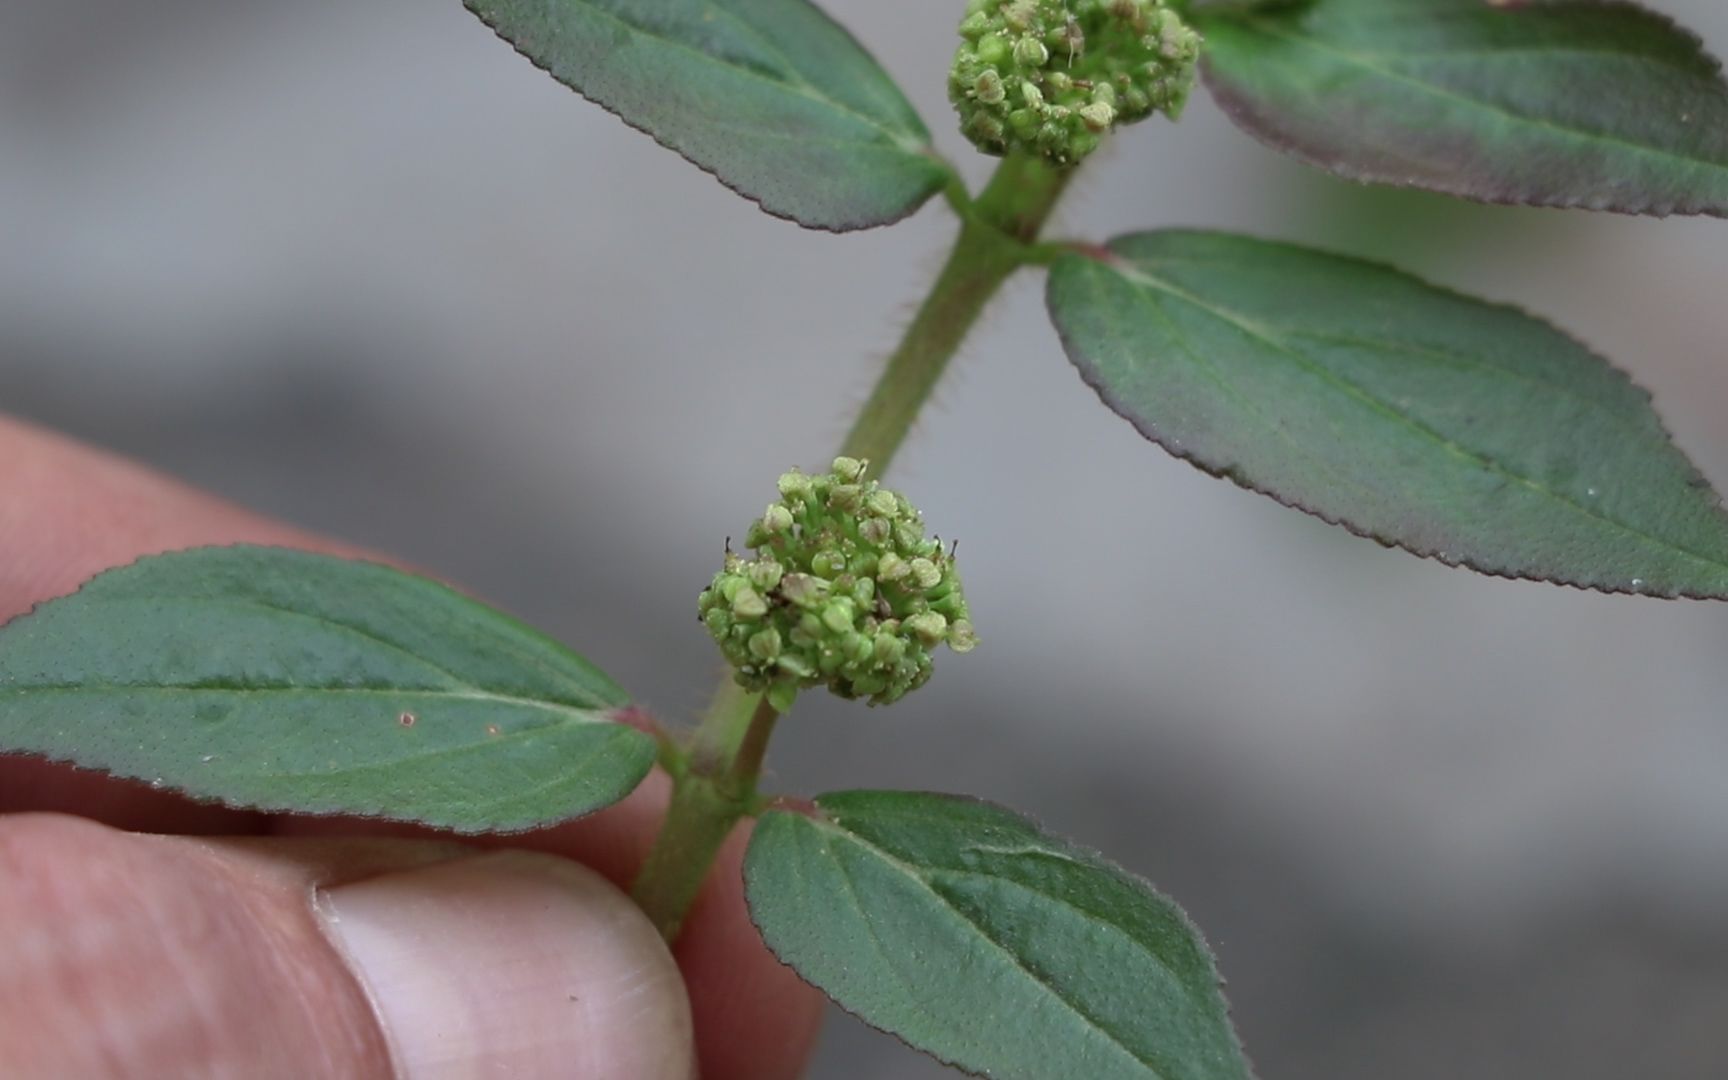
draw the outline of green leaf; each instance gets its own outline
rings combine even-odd
[[[793,969],[861,1019],[952,1065],[1001,1080],[1082,1077],[1092,1080],[1236,1080],[1252,1075],[1230,1024],[1211,956],[1196,930],[1176,906],[1140,880],[1096,855],[1053,837],[1001,807],[953,796],[855,790],[821,797],[811,815],[775,809],[759,819],[747,854],[744,875],[751,914],[769,947]]]
[[[1218,232],[1165,231],[1118,237],[1107,250],[1059,259],[1048,283],[1048,305],[1070,358],[1107,404],[1151,440],[1203,469],[1384,543],[1490,574],[1668,597],[1728,598],[1728,518],[1699,472],[1671,443],[1642,390],[1585,346],[1520,311],[1448,292],[1386,266]]]
[[[1626,3],[1491,4],[1477,0],[1318,0],[1260,11],[1196,12],[1207,39],[1203,72],[1216,99],[1238,125],[1270,144],[1321,168],[1351,179],[1416,187],[1477,200],[1663,215],[1673,213],[1728,215],[1728,85],[1698,39],[1662,16]]]
[[[677,152],[771,214],[811,227],[843,231],[888,224],[909,215],[947,182],[951,171],[934,155],[925,126],[893,81],[849,34],[806,0],[465,0],[465,5],[522,54],[571,88]]]
[[[376,816],[469,832],[522,830],[578,816],[618,801],[638,784],[655,761],[656,742],[644,732],[611,721],[627,699],[604,674],[544,636],[437,583],[377,565],[281,549],[231,546],[152,557],[100,575],[71,596],[51,601],[0,629],[0,750],[39,754],[234,805],[267,810]]]

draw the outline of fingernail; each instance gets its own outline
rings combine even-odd
[[[687,1080],[695,1075],[689,1003],[675,962],[647,919],[616,887],[585,867],[551,856],[502,851],[373,878],[323,891],[316,905],[332,939],[371,999],[385,1033],[399,1076],[407,1080],[505,1076]]]

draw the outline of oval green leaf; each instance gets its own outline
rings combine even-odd
[[[926,128],[895,83],[847,32],[806,0],[465,0],[466,6],[527,58],[567,86],[674,150],[768,212],[809,227],[845,231],[888,224],[909,215],[949,180],[950,170],[934,155]]]
[[[0,751],[42,755],[231,805],[265,810],[373,816],[470,832],[518,831],[575,817],[614,803],[635,788],[653,764],[657,747],[649,734],[612,721],[627,698],[605,675],[549,638],[442,585],[386,567],[282,549],[231,546],[157,556],[99,575],[75,594],[44,604],[0,629]]]
[[[1477,200],[1650,214],[1728,214],[1728,85],[1699,40],[1660,15],[1626,3],[1495,4],[1454,0],[1318,0],[1300,5],[1197,13],[1206,37],[1204,78],[1223,108],[1239,126],[1279,149],[1346,178],[1420,188]]]
[[[1118,237],[1108,250],[1059,260],[1048,283],[1048,306],[1070,358],[1107,405],[1164,448],[1212,473],[1390,545],[1490,574],[1667,597],[1728,598],[1728,518],[1699,472],[1671,442],[1640,387],[1576,341],[1516,309],[1461,296],[1382,265],[1218,232],[1165,231]]]
[[[1210,952],[1182,911],[1142,881],[1096,855],[1051,836],[1006,809],[974,800],[933,794],[857,791],[821,796],[812,814],[771,810],[756,825],[744,867],[751,915],[775,955],[847,1010],[952,1066],[1003,1080],[1085,1077],[1091,1080],[1239,1080],[1252,1075],[1230,1023]]]

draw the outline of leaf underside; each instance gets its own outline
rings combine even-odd
[[[1728,84],[1700,41],[1662,16],[1625,2],[1493,4],[1475,0],[1317,0],[1304,4],[1200,14],[1207,41],[1203,66],[1206,82],[1226,113],[1241,127],[1279,149],[1349,179],[1420,188],[1481,201],[1653,214],[1728,214]]]
[[[1054,265],[1047,302],[1069,357],[1106,403],[1148,438],[1203,469],[1389,545],[1489,574],[1663,597],[1728,598],[1728,523],[1716,495],[1665,433],[1644,392],[1616,369],[1562,332],[1513,308],[1464,297],[1377,264],[1239,236],[1195,231],[1162,231],[1120,237],[1103,253],[1067,256]]]
[[[805,0],[465,0],[466,6],[528,59],[567,86],[674,150],[768,212],[812,228],[845,231],[888,224],[908,215],[945,184],[950,172],[930,151],[928,131],[898,87],[847,31]]]
[[[611,721],[627,698],[606,676],[550,639],[437,583],[378,565],[274,548],[229,547],[162,555],[102,574],[71,596],[51,601],[0,629],[0,751],[33,753],[236,806],[265,810],[372,816],[472,832],[513,832],[575,817],[615,802],[634,789],[654,762],[656,745],[648,734]]]
[[[757,824],[744,866],[750,911],[765,940],[782,961],[858,1017],[953,1066],[1004,1080],[1078,1076],[1096,1080],[1235,1080],[1252,1075],[1229,1021],[1211,956],[1195,928],[1174,904],[1112,863],[1043,832],[1011,811],[973,800],[932,794],[856,791],[822,796],[813,815],[771,810]]]

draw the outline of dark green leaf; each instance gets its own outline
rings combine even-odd
[[[1687,213],[1728,214],[1728,85],[1698,39],[1659,15],[1626,3],[1491,4],[1480,0],[1317,0],[1267,9],[1199,14],[1207,40],[1204,68],[1209,87],[1235,123],[1278,148],[1347,178],[1416,187],[1479,200],[1652,214]]]
[[[842,231],[888,224],[909,214],[946,183],[950,171],[930,151],[928,131],[895,84],[846,31],[805,0],[465,0],[466,6],[520,52],[560,81],[677,152],[768,212],[811,227]]]
[[[1391,268],[1275,243],[1216,233],[1169,231],[1119,237],[1106,252],[1066,256],[1053,267],[1048,304],[1070,357],[1108,405],[1150,439],[1206,470],[1387,544],[1492,574],[1652,595],[1728,598],[1728,522],[1710,488],[1662,429],[1645,392],[1578,342],[1522,312],[1442,290]]]
[[[1211,957],[1197,931],[1174,904],[1117,866],[1056,838],[1001,807],[948,795],[856,791],[823,796],[812,815],[771,810],[756,825],[744,868],[750,910],[769,947],[797,972],[861,1019],[954,1066],[1005,1080],[1080,1077],[1094,1080],[1238,1080],[1251,1075],[1228,1018]]]
[[[234,805],[267,810],[354,814],[417,822],[469,832],[521,830],[574,817],[618,801],[638,784],[655,760],[654,739],[612,719],[627,699],[593,666],[536,632],[437,583],[376,565],[280,549],[235,547],[202,549],[152,558],[100,575],[71,596],[50,602],[0,629],[0,750],[39,754]]]

